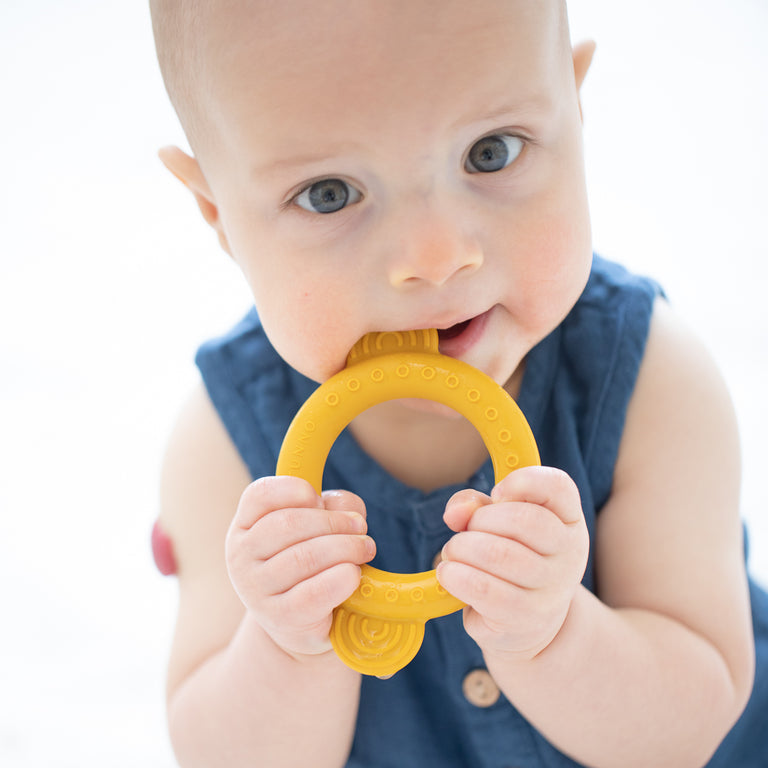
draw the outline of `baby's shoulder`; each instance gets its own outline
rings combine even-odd
[[[628,413],[621,461],[617,467],[619,479],[628,474],[633,474],[653,456],[657,464],[677,466],[680,456],[688,457],[687,463],[703,468],[712,462],[720,466],[729,465],[737,475],[738,453],[738,438],[734,408],[723,376],[711,352],[695,331],[676,313],[666,300],[659,298],[655,302],[644,355]]]

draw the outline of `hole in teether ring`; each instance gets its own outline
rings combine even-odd
[[[428,493],[437,488],[457,483],[465,483],[489,460],[489,451],[477,427],[456,410],[442,403],[422,398],[399,398],[374,405],[358,415],[350,424],[350,430],[361,448],[389,473],[405,484]],[[440,445],[425,445],[419,442],[418,436],[410,436],[407,427],[417,413],[420,418],[430,419],[443,434],[451,433],[454,437]],[[387,449],[387,444],[367,437],[374,432],[369,427],[377,422],[402,426],[403,434],[408,435],[403,450],[395,452]],[[459,443],[463,446],[462,456],[452,452],[451,445]],[[480,417],[486,419],[481,412]]]

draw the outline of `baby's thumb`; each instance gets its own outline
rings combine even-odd
[[[454,494],[448,501],[443,517],[446,524],[450,529],[456,532],[461,532],[466,530],[475,511],[480,507],[490,503],[490,499],[487,495],[472,489],[465,489]]]
[[[367,518],[366,507],[362,498],[351,492],[343,490],[329,490],[322,493],[322,498],[325,509],[332,511],[340,511],[353,512],[359,514],[365,519]]]

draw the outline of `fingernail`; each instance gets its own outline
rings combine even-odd
[[[351,522],[353,530],[358,533],[365,533],[367,529],[367,524],[365,519],[359,514],[355,512],[346,512]]]
[[[370,557],[374,556],[376,552],[376,545],[373,539],[368,536],[364,536],[365,540],[366,552]]]

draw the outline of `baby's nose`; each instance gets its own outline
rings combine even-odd
[[[484,260],[480,243],[465,228],[463,222],[453,220],[447,215],[421,210],[420,214],[410,217],[409,226],[405,227],[392,242],[398,243],[389,265],[389,276],[391,284],[396,287],[425,283],[440,287],[459,275],[467,275],[477,270]]]

